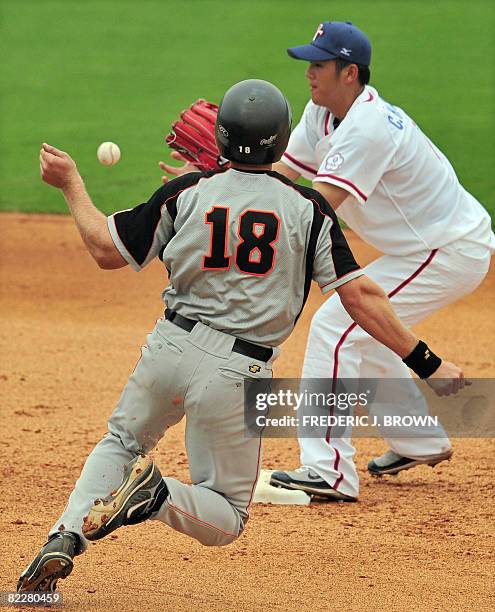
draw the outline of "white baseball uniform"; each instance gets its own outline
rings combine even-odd
[[[328,109],[309,102],[292,136],[282,162],[312,181],[329,183],[345,189],[349,195],[337,209],[338,216],[362,238],[385,254],[366,268],[365,272],[387,292],[395,310],[405,324],[411,326],[442,307],[473,291],[486,275],[495,243],[489,215],[479,202],[463,188],[448,160],[403,110],[384,101],[373,87],[366,86],[339,125]],[[399,357],[369,336],[355,324],[334,295],[322,305],[312,322],[303,369],[303,378],[370,378],[374,377],[407,378],[411,374]],[[310,467],[335,488],[348,495],[358,496],[358,479],[353,460],[354,450],[349,439],[333,438],[330,429],[325,439],[300,439],[302,465]],[[428,438],[407,437],[387,440],[390,446],[399,455],[414,458],[425,458],[449,449],[450,443],[443,430],[437,430]],[[405,383],[403,396],[397,403],[408,412],[424,412],[427,408],[424,397]]]

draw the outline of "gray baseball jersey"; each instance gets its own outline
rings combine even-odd
[[[186,416],[186,442],[192,486],[168,476],[163,477],[169,494],[153,517],[207,545],[226,545],[238,537],[244,529],[261,462],[261,439],[246,435],[244,416],[244,378],[271,379],[273,351],[252,344],[278,345],[289,334],[307,298],[312,278],[326,291],[362,274],[350,251],[332,210],[316,191],[295,185],[275,172],[244,172],[232,169],[222,173],[190,174],[165,184],[145,203],[109,217],[110,234],[123,257],[138,271],[158,255],[169,269],[170,283],[163,296],[174,317],[159,319],[108,423],[108,433],[90,454],[63,514],[52,528],[52,534],[61,529],[77,532],[86,546],[81,524],[96,498],[101,498],[120,485],[124,465],[134,459],[137,453],[151,451],[169,428]]]
[[[109,218],[109,229],[120,254],[138,271],[158,255],[163,260],[170,274],[170,284],[164,292],[164,298],[169,308],[184,316],[207,324],[218,330],[258,343],[270,346],[277,346],[290,334],[307,298],[311,280],[316,280],[323,293],[362,274],[349,249],[332,209],[318,192],[292,183],[275,172],[248,172],[231,169],[225,172],[193,173],[175,180],[159,189],[148,202],[131,210],[119,212]]]

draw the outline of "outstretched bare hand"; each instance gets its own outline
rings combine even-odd
[[[81,179],[75,162],[68,154],[44,142],[40,152],[40,172],[42,180],[48,184],[57,188],[63,189],[73,182]]]
[[[453,363],[442,361],[442,362],[438,369],[429,377],[425,380],[428,384],[435,392],[439,396],[447,396],[456,393],[465,386],[469,386],[473,383],[469,380],[464,378],[464,375],[461,369]]]
[[[159,166],[163,171],[173,175],[176,177],[192,172],[198,172],[199,170],[194,164],[184,159],[178,151],[172,151],[171,156],[174,160],[186,162],[181,166],[172,166],[167,164],[162,161],[159,162]],[[162,176],[162,181],[165,185],[169,180],[169,176]]]

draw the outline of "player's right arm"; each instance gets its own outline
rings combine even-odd
[[[112,239],[107,224],[107,217],[95,207],[87,192],[82,178],[73,159],[66,153],[50,145],[43,143],[40,154],[40,171],[42,180],[54,187],[61,189],[63,193],[79,232],[87,249],[101,268],[106,269],[115,269],[127,265],[125,259],[121,256]]]

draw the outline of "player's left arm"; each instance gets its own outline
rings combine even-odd
[[[350,194],[346,190],[335,185],[328,183],[314,181],[312,187],[317,191],[323,196],[335,212],[338,208]]]
[[[40,171],[43,181],[62,191],[86,248],[101,268],[106,269],[114,269],[123,267],[128,264],[116,248],[109,231],[106,216],[96,208],[87,192],[82,178],[79,173],[75,162],[68,154],[50,145],[43,143],[40,154]]]
[[[335,288],[343,306],[354,321],[371,336],[400,356],[405,363],[422,378],[425,378],[427,382],[439,396],[454,394],[471,382],[465,379],[462,371],[457,365],[440,359],[402,323],[393,308],[383,289],[367,276],[363,275]]]

